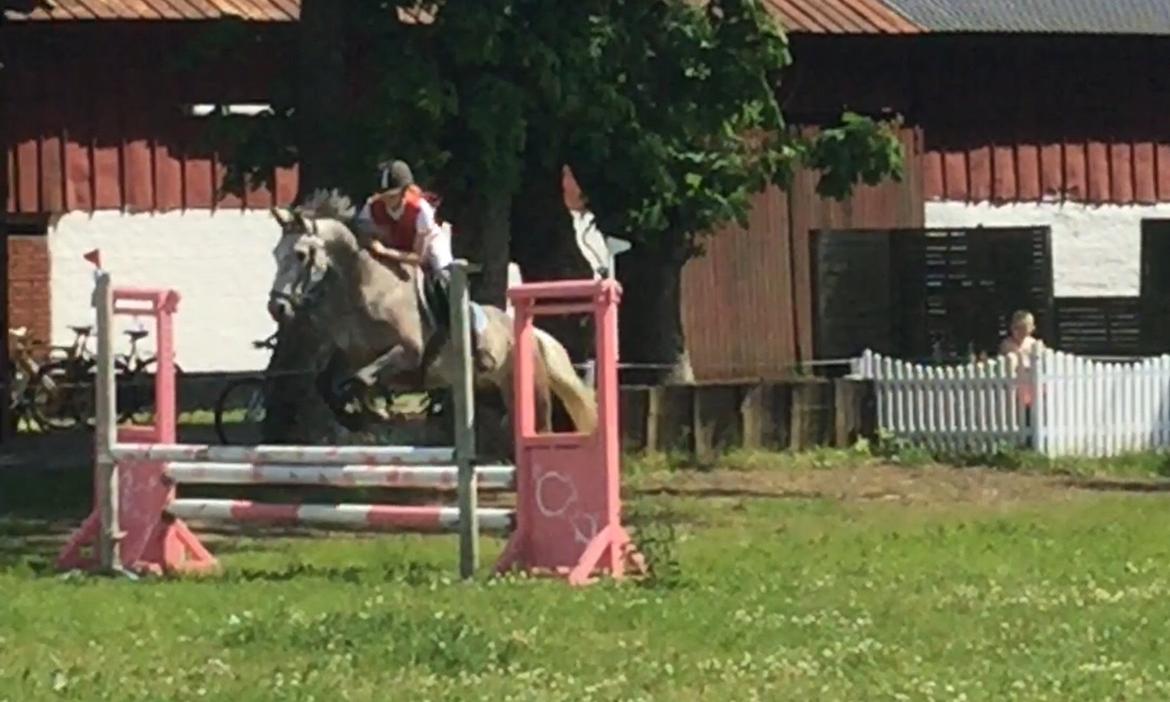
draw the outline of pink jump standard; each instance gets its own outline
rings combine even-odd
[[[183,521],[164,516],[165,507],[175,499],[175,485],[163,478],[165,464],[157,460],[117,461],[113,452],[119,443],[175,444],[176,438],[176,415],[174,369],[173,320],[180,297],[176,291],[111,289],[109,274],[99,273],[94,295],[97,318],[97,371],[95,439],[95,510],[65,546],[57,561],[58,568],[159,573],[166,571],[203,571],[213,569],[217,562]],[[151,427],[117,427],[113,367],[113,317],[120,314],[154,318],[156,324],[157,352],[155,383],[155,417]]]
[[[514,423],[518,485],[516,528],[496,567],[499,573],[516,567],[526,571],[566,576],[571,585],[585,584],[601,572],[620,579],[627,571],[644,572],[644,564],[621,523],[617,311],[622,289],[615,280],[594,280],[520,284],[507,291],[515,313],[514,381],[516,398]],[[592,314],[596,340],[596,384],[599,422],[593,434],[538,434],[535,429],[533,321],[538,314]]]
[[[372,446],[206,446],[177,444],[173,328],[179,296],[173,291],[113,290],[108,274],[100,271],[96,288],[98,363],[95,444],[95,510],[68,542],[58,559],[58,568],[160,574],[218,570],[218,562],[183,521],[316,525],[380,531],[458,532],[460,536],[460,574],[469,578],[477,568],[479,530],[512,535],[495,570],[559,574],[577,586],[605,573],[617,578],[643,568],[620,521],[617,362],[617,307],[621,289],[611,280],[522,285],[508,291],[516,310],[517,350],[515,368],[517,466],[474,465],[473,386],[465,264],[452,277],[453,340],[462,366],[461,381],[455,384],[455,447]],[[590,312],[597,323],[598,428],[591,434],[535,434],[533,315]],[[346,504],[264,504],[241,500],[177,497],[177,484],[259,484],[454,488],[459,492],[458,507]],[[117,427],[112,339],[115,314],[154,317],[158,340],[154,424],[149,427]],[[479,487],[518,490],[516,510],[477,508],[475,494]]]

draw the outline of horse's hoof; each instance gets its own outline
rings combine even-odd
[[[342,411],[340,412],[335,412],[335,419],[342,427],[351,432],[356,432],[364,430],[368,425],[365,416],[360,413],[355,414]]]

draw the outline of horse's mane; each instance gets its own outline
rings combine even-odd
[[[351,221],[356,216],[356,208],[349,197],[336,189],[330,189],[318,188],[306,197],[303,202],[296,207],[295,211],[304,216],[316,219],[328,218],[337,220],[343,223]]]

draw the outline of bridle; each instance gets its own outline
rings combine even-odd
[[[294,314],[305,313],[312,313],[314,309],[325,297],[324,292],[328,279],[334,272],[328,265],[322,278],[314,284],[312,280],[312,272],[316,263],[317,247],[309,249],[308,255],[303,257],[297,277],[287,293],[276,289],[270,291],[270,300],[286,302]],[[311,219],[297,218],[306,226],[304,231],[292,230],[292,223],[282,224],[282,234],[317,235],[317,223]]]

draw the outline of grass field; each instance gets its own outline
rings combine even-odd
[[[0,700],[612,700],[1170,700],[1170,504],[1160,482],[1145,479],[1099,480],[974,469],[916,468],[771,460],[740,470],[637,473],[627,481],[629,508],[659,576],[649,581],[572,590],[557,582],[517,579],[452,582],[456,551],[452,538],[342,536],[256,539],[234,536],[215,539],[228,574],[218,579],[143,583],[59,576],[43,568],[85,488],[43,494],[61,519],[34,521],[32,503],[0,521]],[[486,540],[488,559],[500,543]]]

